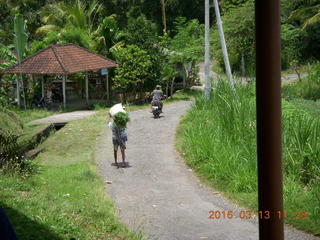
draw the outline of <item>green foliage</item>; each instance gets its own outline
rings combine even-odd
[[[21,141],[25,132],[23,127],[23,123],[18,116],[14,112],[9,110],[5,108],[0,107],[0,167],[1,171],[8,173],[17,172],[22,173],[22,172],[26,173],[34,170],[34,164],[29,160],[24,157],[25,152],[27,148],[28,141]]]
[[[122,128],[126,128],[128,122],[130,121],[129,116],[128,114],[123,112],[120,112],[118,113],[113,116],[114,122],[115,123],[117,127]]]
[[[246,72],[253,72],[255,64],[255,34],[254,11],[254,5],[252,0],[250,0],[236,8],[232,8],[225,12],[222,18],[224,32],[228,51],[230,64],[233,71],[240,72],[241,68],[241,55],[244,54],[245,68]],[[212,54],[217,61],[220,66],[224,66],[224,64],[219,35],[217,26],[214,28]]]
[[[294,21],[300,21],[302,30],[304,30],[309,26],[319,21],[320,19],[320,6],[319,2],[315,0],[308,1],[304,0],[294,11],[292,11],[289,17],[289,20]]]
[[[161,73],[162,72],[163,56],[162,52],[160,50],[159,42],[159,38],[157,34],[157,27],[155,23],[147,19],[144,15],[140,15],[136,17],[133,17],[140,12],[138,11],[137,13],[129,15],[127,27],[124,29],[123,34],[124,40],[127,45],[133,45],[137,46],[142,50],[146,51],[146,52],[150,57],[150,61],[152,62],[151,69],[149,70],[152,80],[144,82],[145,89],[151,90],[160,79]]]
[[[223,11],[227,11],[231,8],[236,8],[242,5],[247,2],[249,1],[247,0],[222,0],[220,3],[222,7]]]
[[[320,184],[320,170],[319,166],[320,162],[320,118],[316,118],[309,114],[305,110],[297,109],[294,105],[284,101],[283,104],[283,120],[284,124],[283,131],[284,150],[285,164],[285,170],[288,175],[292,175],[298,178],[303,185],[307,185],[311,182]]]
[[[12,81],[14,80],[14,76],[1,74],[1,71],[11,66],[17,62],[17,58],[16,57],[12,52],[12,46],[5,46],[0,43],[0,59],[3,59],[4,61],[0,63],[0,107],[5,107],[9,106],[12,101],[13,103],[12,91],[11,87],[12,85]]]
[[[45,38],[41,41],[35,41],[32,45],[31,54],[49,45],[59,43],[74,43],[91,50],[101,50],[100,44],[102,43],[97,38],[97,19],[102,10],[102,4],[100,4],[96,1],[91,2],[88,4],[81,0],[75,0],[71,2],[60,2],[46,5],[41,11],[43,25],[37,29],[37,35]]]
[[[125,91],[129,89],[136,91],[147,81],[152,79],[152,72],[151,74],[152,64],[151,59],[145,50],[140,49],[138,46],[133,45],[129,45],[119,49],[113,52],[117,61],[121,64],[115,70],[114,84],[114,88],[121,89]]]
[[[25,170],[28,165],[27,163],[28,163],[27,159],[25,159],[24,154],[24,147],[20,145],[18,140],[20,136],[15,133],[16,132],[11,131],[7,131],[0,129],[0,169],[1,169],[6,172],[9,172],[19,170],[17,171]]]
[[[290,65],[291,62],[295,60],[299,60],[301,56],[300,56],[299,52],[301,45],[301,31],[296,27],[290,24],[282,24],[281,27],[281,57],[282,69],[287,69]]]
[[[149,51],[154,48],[154,44],[156,44],[157,40],[157,28],[155,24],[142,15],[136,18],[129,18],[127,27],[125,30],[125,40],[128,45],[135,45],[144,50]]]
[[[199,79],[197,75],[198,71],[196,64],[203,59],[204,53],[204,27],[199,21],[195,19],[188,21],[184,17],[180,17],[175,20],[174,25],[174,30],[175,36],[171,39],[162,39],[166,42],[165,47],[165,52],[167,60],[164,64],[164,72],[168,72],[165,65],[169,65],[174,68],[175,76],[181,76],[186,79],[186,82],[191,85]]]
[[[308,76],[300,82],[295,83],[288,85],[283,86],[282,89],[282,96],[287,99],[299,98],[303,98],[309,100],[316,100],[320,99],[320,62],[318,62],[310,66],[309,64],[308,68],[307,73],[308,71]]]
[[[320,118],[320,101],[315,101],[302,99],[298,98],[300,99],[294,99],[290,100],[290,103],[294,105],[297,109],[300,109],[305,111],[311,115],[316,118]]]
[[[124,44],[124,35],[123,33],[118,26],[116,19],[116,15],[113,14],[103,19],[98,26],[97,30],[94,33],[94,38],[96,42],[97,46],[96,47],[97,51],[101,54],[110,55],[110,51],[112,52],[113,49],[116,49],[123,46]]]
[[[2,107],[0,107],[0,129],[6,130],[7,131],[11,131],[15,132],[19,134],[22,134],[23,123],[22,122],[18,116],[14,112]]]
[[[302,40],[299,52],[302,57],[303,61],[309,60],[312,58],[320,59],[320,50],[319,46],[320,38],[319,36],[320,32],[320,6],[319,1],[315,0],[292,1],[288,0],[282,0],[283,2],[282,6],[283,10],[284,21],[292,24],[298,27],[302,30]]]
[[[170,57],[171,61],[178,62],[183,62],[181,63],[199,60],[203,58],[204,52],[204,25],[200,24],[198,20],[194,19],[189,21],[182,17],[178,17],[174,23],[175,25],[174,29],[175,35],[169,42],[169,51],[173,51]]]

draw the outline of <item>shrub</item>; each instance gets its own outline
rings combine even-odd
[[[12,131],[5,131],[0,129],[0,169],[1,169],[7,172],[12,171],[22,171],[28,169],[29,163],[29,162],[24,156],[25,147],[19,143],[18,139],[19,139],[20,135],[18,135]]]

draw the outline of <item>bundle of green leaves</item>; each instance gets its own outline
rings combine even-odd
[[[113,116],[114,122],[117,127],[122,128],[126,128],[127,124],[128,123],[130,119],[129,120],[129,115],[127,113],[121,112],[119,112]]]

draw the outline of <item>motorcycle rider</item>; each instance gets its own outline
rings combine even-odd
[[[151,113],[152,111],[152,106],[157,106],[161,109],[160,110],[162,114],[163,104],[161,100],[164,98],[164,95],[161,89],[161,86],[160,85],[156,85],[156,87],[151,94],[152,99],[151,104]]]

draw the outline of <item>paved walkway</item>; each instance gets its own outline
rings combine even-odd
[[[159,119],[153,119],[148,110],[142,110],[130,112],[131,121],[128,126],[127,158],[130,167],[117,169],[113,164],[113,150],[110,133],[110,129],[105,129],[101,136],[101,142],[97,149],[96,156],[97,163],[104,180],[112,184],[107,185],[108,193],[113,199],[123,222],[131,229],[135,231],[141,230],[153,240],[258,240],[258,225],[256,220],[246,220],[238,218],[240,209],[218,193],[203,186],[184,163],[175,150],[174,144],[176,128],[182,116],[191,105],[191,101],[183,101],[164,106],[164,115]],[[312,240],[316,238],[293,229],[286,228],[286,240]],[[227,211],[232,210],[237,219],[208,219],[210,210]]]
[[[66,123],[73,120],[76,120],[87,117],[96,113],[98,112],[96,111],[75,111],[73,112],[58,114],[44,118],[32,121],[33,122],[28,123],[28,125],[36,125],[44,123]]]

